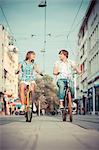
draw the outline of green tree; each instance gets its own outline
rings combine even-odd
[[[57,95],[57,90],[55,84],[53,83],[53,79],[52,77],[48,75],[43,75],[45,76],[41,78],[37,78],[36,80],[37,86],[35,93],[36,105],[38,106],[40,100],[41,105],[41,109],[45,109],[47,112],[52,111],[58,107],[59,103]]]

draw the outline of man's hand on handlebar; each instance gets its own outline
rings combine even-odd
[[[45,75],[42,73],[39,74],[43,77]]]

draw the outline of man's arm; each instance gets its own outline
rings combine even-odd
[[[58,66],[55,65],[53,70],[53,74],[56,75],[60,74],[59,73],[59,69]]]
[[[54,66],[53,73],[54,75],[58,75],[59,74],[58,67]]]
[[[71,64],[74,70],[79,74],[83,73],[82,72],[80,68],[74,63]]]

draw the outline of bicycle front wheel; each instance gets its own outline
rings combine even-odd
[[[31,122],[32,120],[32,109],[30,108],[29,107],[26,113],[26,122]]]
[[[27,104],[26,115],[26,122],[31,122],[32,120],[32,109],[33,105],[32,98],[32,92],[29,92],[28,96],[27,97],[27,102],[28,106]]]

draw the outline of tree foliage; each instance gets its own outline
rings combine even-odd
[[[37,107],[40,100],[41,105],[41,109],[45,109],[48,110],[49,108],[49,111],[54,111],[52,110],[56,108],[54,107],[57,107],[59,103],[57,96],[57,90],[55,84],[53,82],[53,78],[48,75],[45,75],[45,76],[41,78],[37,78],[36,81],[37,86],[36,88],[35,95],[36,103]]]

